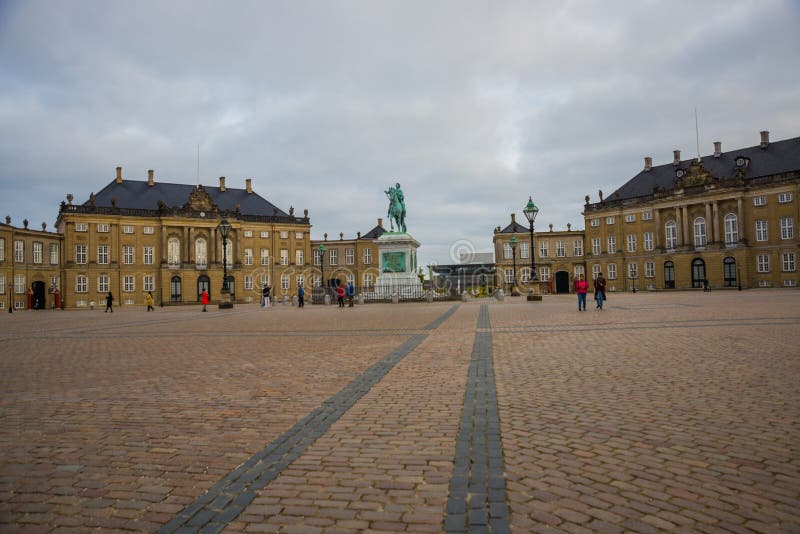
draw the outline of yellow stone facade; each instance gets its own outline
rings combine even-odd
[[[376,227],[363,237],[359,231],[356,238],[345,239],[343,233],[339,234],[339,239],[328,239],[328,233],[324,234],[323,240],[313,240],[311,244],[314,266],[324,271],[325,279],[329,285],[331,280],[336,279],[342,284],[352,281],[356,287],[370,288],[374,286],[379,275],[380,262],[379,261],[377,239],[380,233],[376,229],[382,229],[382,219],[378,218]],[[321,255],[319,245],[324,245],[325,252]],[[320,267],[320,262],[324,257],[324,267]],[[315,279],[315,286],[319,281]]]

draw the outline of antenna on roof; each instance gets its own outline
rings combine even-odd
[[[198,142],[197,147],[197,162],[196,175],[197,187],[199,190],[200,182],[199,174],[200,170],[200,145]]]
[[[701,161],[699,137],[698,116],[697,112],[697,108],[695,106],[695,122],[696,132],[697,154],[697,161],[699,162]]]

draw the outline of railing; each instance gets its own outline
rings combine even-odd
[[[354,286],[355,291],[354,300],[361,298],[366,302],[391,302],[395,296],[401,301],[415,302],[422,302],[430,299],[439,301],[460,299],[459,295],[446,291],[424,289],[422,285],[375,285],[371,286]],[[323,304],[325,295],[329,295],[332,303],[337,301],[336,288],[330,287],[324,288],[316,285],[311,291],[311,303],[316,304]],[[350,298],[345,294],[344,299]]]

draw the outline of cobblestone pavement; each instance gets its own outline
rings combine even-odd
[[[538,532],[711,531],[800,532],[800,292],[775,290],[611,294],[605,309],[578,312],[575,296],[550,296],[535,304],[523,301],[382,305],[260,309],[253,304],[201,314],[198,307],[80,312],[17,312],[0,318],[0,532],[172,531],[235,532],[438,532],[445,531]]]

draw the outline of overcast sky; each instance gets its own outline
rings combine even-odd
[[[493,227],[508,225],[512,210],[523,221],[522,208],[531,194],[540,209],[536,230],[584,227],[581,211],[586,193],[596,202],[599,188],[608,195],[642,169],[644,156],[652,156],[656,165],[671,162],[673,148],[696,156],[695,107],[698,114],[701,152],[706,156],[720,140],[724,150],[757,145],[760,130],[770,130],[773,141],[800,136],[800,3],[795,0],[711,1],[396,1],[245,2],[159,1],[0,1],[0,209],[18,226],[25,217],[38,229],[43,221],[52,229],[60,202],[71,192],[78,204],[113,180],[118,164],[127,179],[145,180],[151,168],[157,181],[194,184],[200,144],[200,182],[212,186],[224,175],[229,187],[244,187],[245,177],[252,177],[255,191],[285,210],[309,210],[314,238],[369,231],[388,208],[384,189],[399,180],[406,196],[408,232],[421,242],[420,263],[451,263],[454,248],[490,251]]]

